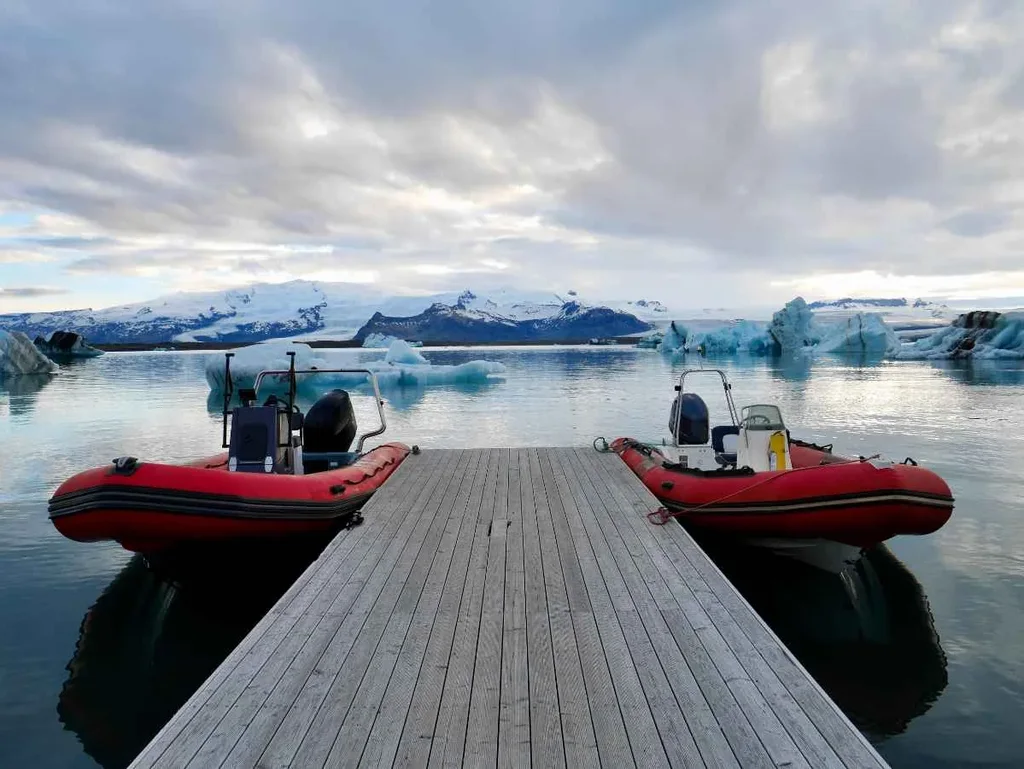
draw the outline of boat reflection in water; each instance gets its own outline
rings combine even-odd
[[[741,593],[853,722],[875,740],[902,733],[913,719],[925,713],[948,685],[947,663],[922,586],[908,569],[883,544],[871,549],[858,561],[837,575],[758,548],[741,548],[703,539],[699,542]]]
[[[208,563],[188,574],[178,570],[175,584],[159,577],[139,555],[131,559],[86,613],[56,709],[65,728],[76,733],[86,753],[105,769],[125,768],[254,626],[315,557],[315,553],[279,550],[278,557],[244,569],[229,557],[216,569]]]

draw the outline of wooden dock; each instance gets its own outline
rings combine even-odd
[[[410,456],[364,509],[365,523],[340,534],[140,754],[132,767],[507,767],[886,767],[885,763],[679,525],[652,526],[644,515],[659,505],[616,456],[587,449],[432,450]]]

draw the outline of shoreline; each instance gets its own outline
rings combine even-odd
[[[230,341],[203,342],[95,343],[90,341],[88,346],[107,352],[179,351],[228,350],[249,346],[258,343],[251,341],[234,342]],[[495,341],[481,341],[469,342],[434,340],[424,340],[420,349],[450,347],[513,347],[546,346],[635,346],[641,337],[609,337],[615,344],[591,345],[589,339],[535,340]],[[354,340],[339,340],[323,339],[301,340],[296,341],[317,349],[358,349],[373,350],[386,348],[364,348],[361,342]],[[264,341],[284,341],[282,340],[260,340]]]

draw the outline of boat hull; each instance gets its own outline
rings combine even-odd
[[[948,486],[935,472],[910,464],[876,465],[870,462],[840,457],[820,448],[798,443],[791,444],[794,470],[768,472],[691,470],[672,465],[655,447],[648,447],[633,440],[620,438],[611,447],[659,500],[686,525],[711,532],[749,538],[821,539],[861,548],[869,547],[901,534],[927,535],[939,529],[951,516],[954,501]]]
[[[347,467],[306,475],[263,474],[228,472],[226,453],[183,465],[140,462],[129,472],[116,472],[112,465],[84,471],[63,482],[49,501],[51,523],[67,538],[84,542],[114,540],[133,552],[151,553],[194,544],[312,534],[336,528],[358,511],[410,453],[408,445],[388,442],[372,450]]]

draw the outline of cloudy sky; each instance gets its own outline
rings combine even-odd
[[[4,0],[0,16],[0,311],[111,305],[166,293],[299,278],[373,283],[397,293],[502,285],[580,290],[593,297],[670,299],[675,306],[772,304],[802,293],[807,299],[848,295],[992,297],[1024,295],[1024,4],[1016,0],[968,2],[957,0],[676,0],[465,0],[345,2],[322,0]]]

